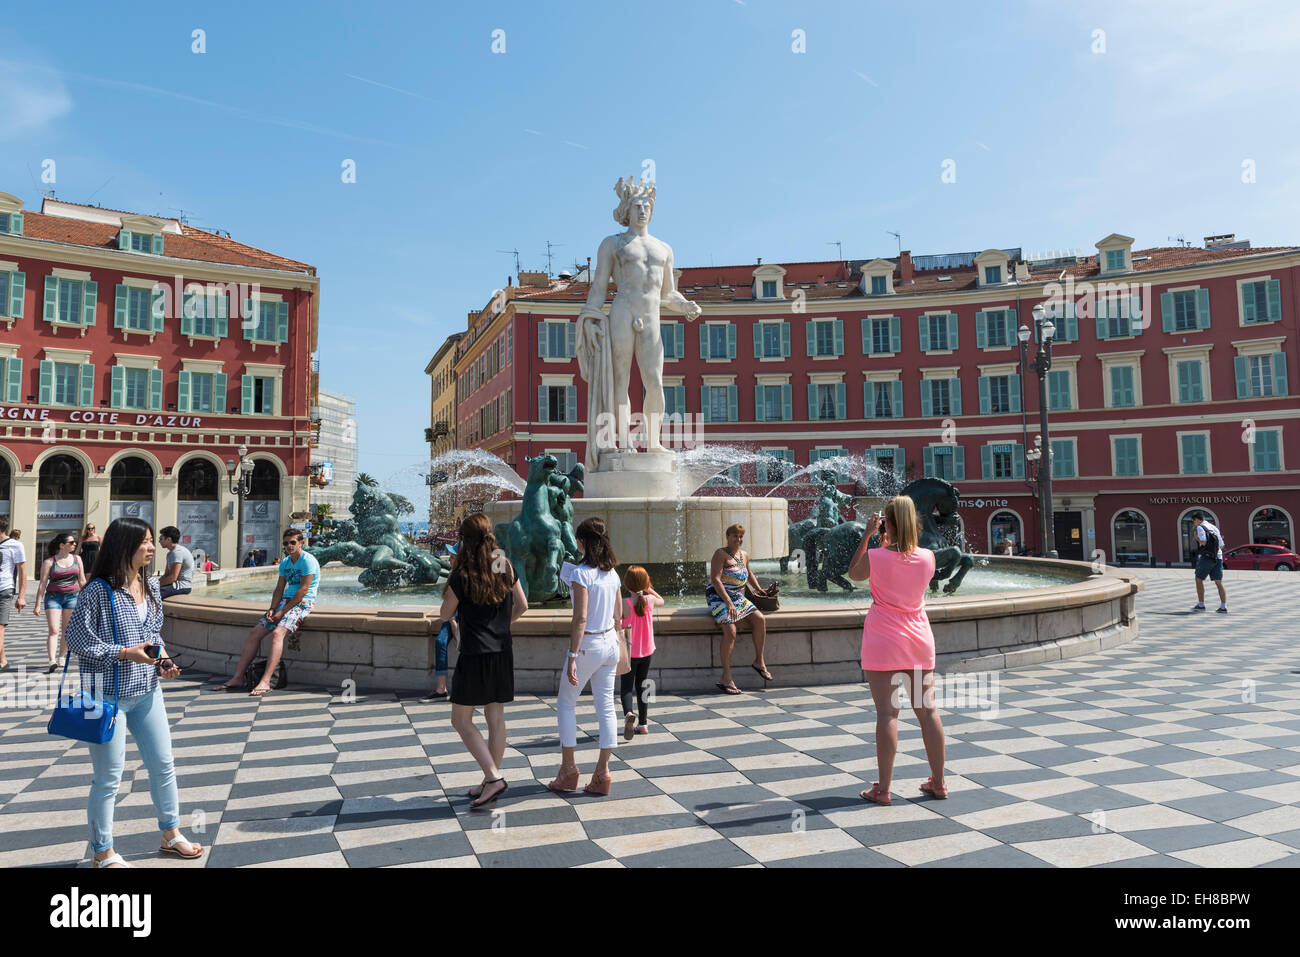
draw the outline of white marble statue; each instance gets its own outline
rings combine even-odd
[[[663,385],[664,350],[660,327],[661,309],[682,315],[692,322],[703,312],[698,304],[688,301],[676,288],[671,247],[647,232],[655,201],[654,182],[619,179],[614,189],[620,200],[613,217],[627,231],[606,237],[600,244],[592,286],[577,321],[577,354],[580,372],[588,387],[586,467],[593,472],[600,468],[600,453],[615,450],[634,452],[628,437],[632,412],[628,386],[634,357],[645,388],[644,408],[646,452],[667,452],[659,440],[665,404]],[[618,287],[608,315],[602,310],[611,277]]]

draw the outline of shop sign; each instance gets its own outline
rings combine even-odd
[[[959,499],[958,506],[962,508],[982,508],[986,506],[993,508],[1007,507],[1010,501],[1005,498],[981,498],[979,499]]]
[[[0,406],[0,419],[28,421],[165,427],[174,428],[201,428],[202,416],[176,415],[75,409],[66,411],[30,407]]]
[[[1170,504],[1204,505],[1223,504],[1249,504],[1251,500],[1251,495],[1197,495],[1186,494],[1182,495],[1153,496],[1148,499],[1149,504],[1155,505]]]

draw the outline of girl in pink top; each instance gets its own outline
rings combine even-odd
[[[939,799],[948,797],[944,781],[944,742],[942,725],[933,699],[934,637],[923,606],[926,590],[935,570],[934,552],[918,546],[917,517],[913,500],[900,494],[888,502],[883,513],[873,514],[848,571],[849,578],[860,581],[870,578],[872,600],[864,624],[860,664],[867,675],[877,715],[876,747],[880,781],[860,795],[866,800],[885,805],[891,804],[890,787],[897,745],[898,687],[906,681],[910,701],[920,725],[932,775],[919,789]],[[884,537],[880,548],[867,549],[869,540],[884,519]]]
[[[655,651],[653,617],[653,610],[664,605],[664,600],[653,588],[647,572],[642,566],[629,566],[623,584],[632,596],[625,600],[626,612],[621,624],[629,636],[630,671],[621,676],[620,690],[625,717],[624,740],[631,740],[634,734],[648,734],[647,680],[651,657]],[[634,688],[636,692],[638,713],[633,713],[632,704]]]

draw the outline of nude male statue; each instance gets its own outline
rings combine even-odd
[[[666,452],[659,439],[665,404],[663,385],[664,350],[660,327],[661,309],[682,315],[692,322],[703,312],[698,304],[689,301],[676,289],[671,247],[647,232],[655,200],[655,184],[630,177],[614,186],[620,201],[613,218],[627,228],[625,232],[604,238],[600,245],[592,285],[578,318],[577,347],[580,370],[588,386],[588,433],[586,467],[597,469],[599,452],[613,449],[634,452],[629,440],[630,407],[629,386],[632,360],[636,361],[645,388],[644,409],[647,452]],[[607,317],[602,310],[611,277],[618,289]]]

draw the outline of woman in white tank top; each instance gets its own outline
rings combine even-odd
[[[557,709],[562,758],[558,776],[547,786],[556,793],[577,789],[580,773],[575,757],[577,731],[576,702],[583,688],[590,682],[600,729],[600,752],[591,781],[584,789],[587,793],[605,795],[610,793],[611,776],[608,767],[615,743],[617,722],[613,693],[615,674],[619,659],[618,628],[621,619],[619,578],[615,568],[617,563],[604,521],[597,518],[583,520],[576,530],[577,542],[584,555],[580,564],[564,563],[559,577],[569,585],[573,608],[570,647],[558,693]]]

